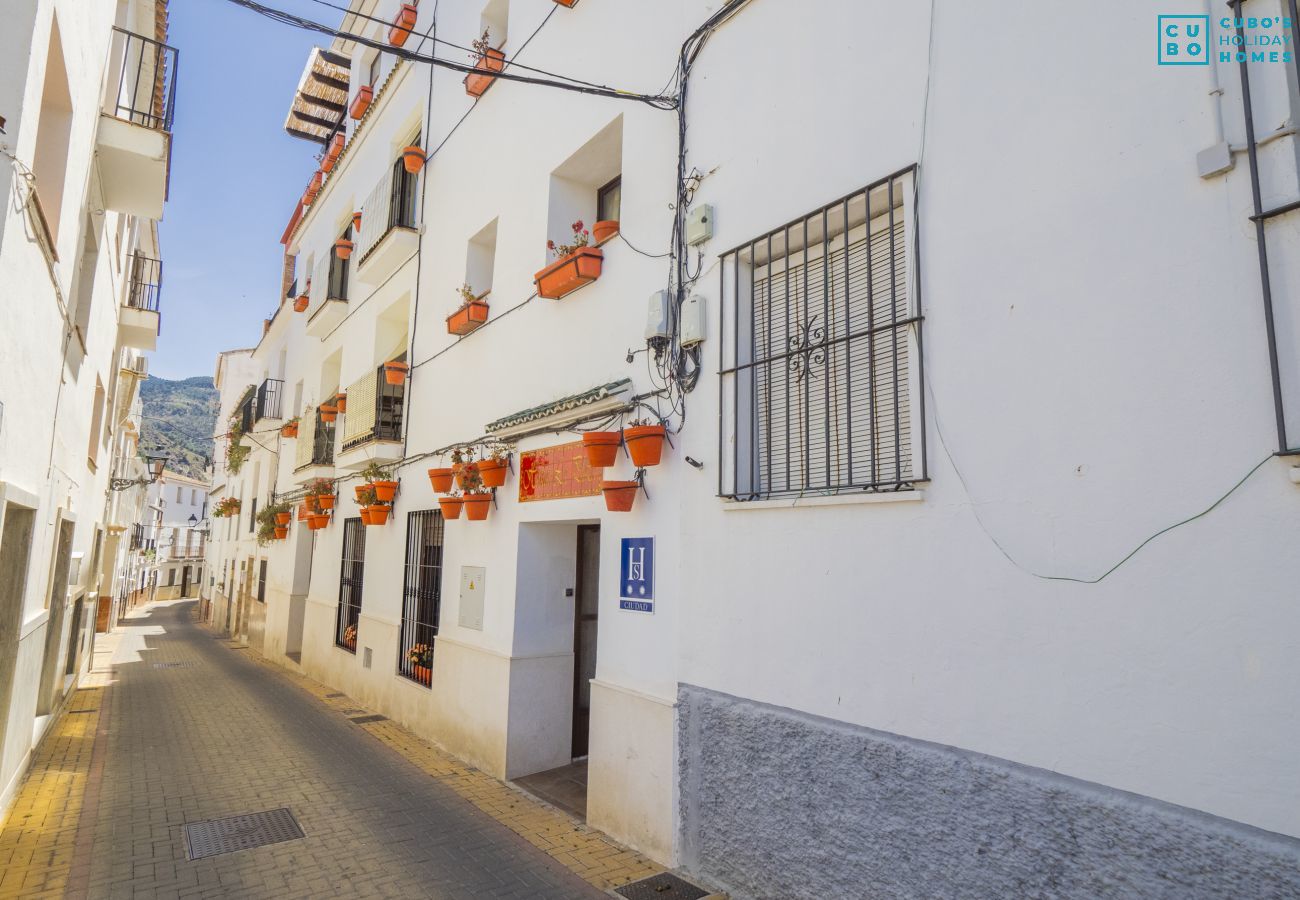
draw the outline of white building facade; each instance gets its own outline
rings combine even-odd
[[[0,216],[0,442],[0,814],[8,807],[37,745],[90,665],[94,632],[110,628],[125,598],[130,526],[140,521],[150,472],[139,454],[140,401],[138,389],[159,332],[161,269],[157,227],[166,193],[176,52],[166,45],[166,3],[31,0],[8,5],[0,43],[0,188],[7,201]]]
[[[222,421],[242,448],[238,473],[229,471],[220,440],[213,504],[236,497],[240,511],[212,528],[213,621],[506,780],[562,770],[585,758],[586,821],[663,861],[745,896],[1175,895],[1300,891],[1300,265],[1292,204],[1300,197],[1294,60],[1218,58],[1237,28],[1218,16],[1208,23],[1213,65],[1161,66],[1149,52],[1153,43],[1191,45],[1152,13],[1109,2],[1043,55],[1026,50],[1058,24],[1049,9],[990,25],[986,9],[817,0],[806,4],[684,2],[667,8],[628,0],[443,0],[436,37],[463,48],[487,32],[482,63],[434,40],[431,3],[398,53],[390,45],[397,3],[355,1],[338,29],[345,35],[312,53],[286,127],[319,143],[323,163],[294,212],[283,239],[294,274],[254,350],[222,357]],[[426,470],[452,467],[452,451],[509,451],[510,469],[484,520],[447,519]],[[595,279],[590,258],[567,266],[586,285],[552,301],[546,242],[571,243],[571,223],[619,222]],[[665,424],[663,459],[638,474],[624,449],[603,471],[585,463],[582,432]],[[363,525],[354,490],[371,464],[390,467],[398,486],[384,525]],[[318,530],[302,519],[306,487],[332,481],[333,502]],[[258,510],[289,505],[288,536],[258,543]],[[630,512],[613,512],[600,482],[644,480]],[[418,56],[466,61],[476,72],[431,67]],[[403,165],[404,149],[421,149],[428,162],[415,174]],[[1280,16],[1266,1],[1249,16]]]

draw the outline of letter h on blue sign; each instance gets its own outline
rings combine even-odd
[[[1209,65],[1208,47],[1210,36],[1210,26],[1209,17],[1204,15],[1160,15],[1158,19],[1158,64],[1172,66]]]
[[[653,610],[654,588],[654,538],[623,538],[621,542],[620,587],[620,608],[634,611],[649,612]]]

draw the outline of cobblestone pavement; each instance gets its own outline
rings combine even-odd
[[[324,686],[284,672],[192,623],[193,602],[159,603],[128,620],[113,655],[111,678],[101,670],[74,693],[67,712],[41,746],[31,772],[0,832],[0,897],[232,897],[573,898],[606,896],[603,889],[656,872],[660,868],[532,798],[446,755],[387,720],[356,725],[341,711],[357,706]],[[307,837],[193,861],[187,860],[183,824],[289,807]]]

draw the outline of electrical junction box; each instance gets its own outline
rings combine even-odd
[[[690,295],[683,304],[681,312],[681,347],[688,348],[696,346],[705,341],[705,306],[703,298],[698,295]]]
[[[667,290],[657,292],[651,295],[648,306],[646,330],[644,335],[647,342],[667,341],[670,336],[669,311],[670,296]]]
[[[462,566],[459,611],[459,626],[466,628],[483,631],[485,567]]]
[[[714,208],[710,205],[705,204],[695,208],[689,212],[686,224],[686,235],[688,244],[693,246],[701,244],[711,239],[713,235]]]

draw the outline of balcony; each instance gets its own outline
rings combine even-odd
[[[105,206],[110,209],[155,220],[161,219],[169,183],[171,131],[174,106],[178,53],[176,49],[146,37],[114,27],[108,66],[110,94],[105,101],[96,135],[96,149]]]
[[[370,285],[378,285],[388,278],[417,251],[419,238],[418,219],[418,191],[419,175],[407,173],[400,157],[370,193],[362,208],[362,223],[356,253],[358,261],[356,272],[358,280]]]
[[[351,260],[340,259],[331,246],[324,257],[318,264],[316,277],[313,283],[313,293],[323,294],[310,313],[306,328],[307,334],[314,337],[324,338],[338,326],[347,314]],[[343,236],[348,237],[351,233],[350,226]]]
[[[371,462],[388,464],[402,459],[402,433],[405,384],[389,385],[382,366],[378,369],[348,387],[348,406],[345,414],[341,448],[337,458],[337,468],[351,471],[361,469]]]
[[[146,351],[155,351],[160,328],[159,304],[162,282],[162,262],[136,252],[131,255],[128,267],[128,280],[127,295],[119,316],[119,326],[123,345]]]
[[[258,387],[255,397],[255,422],[267,421],[268,425],[278,426],[282,416],[282,399],[284,391],[284,381],[277,379],[265,379]]]
[[[318,409],[312,409],[302,417],[296,442],[294,478],[295,482],[303,484],[315,478],[332,476],[334,468],[334,452],[335,424],[323,421]]]

